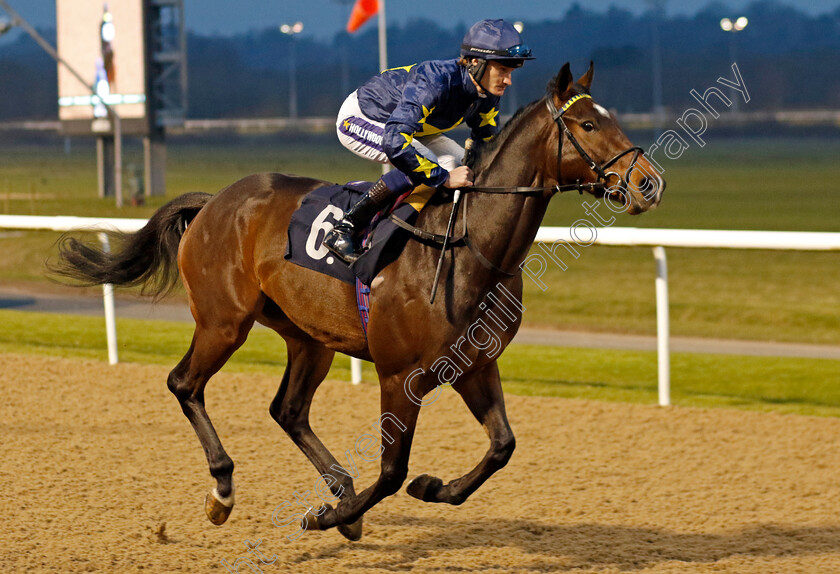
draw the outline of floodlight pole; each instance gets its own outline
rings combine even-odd
[[[339,36],[341,44],[339,52],[340,56],[341,70],[340,89],[339,93],[343,99],[350,93],[349,67],[348,56],[349,43],[347,41],[348,34],[345,31]],[[342,28],[350,18],[352,10],[351,6],[354,4],[355,0],[332,0],[337,3],[347,8],[346,12],[340,15]]]
[[[387,42],[387,23],[385,9],[385,0],[379,0],[378,5],[378,39],[379,61],[380,73],[385,71],[388,67]],[[382,175],[386,174],[392,169],[389,163],[382,164]]]
[[[115,142],[114,147],[115,174],[114,175],[116,206],[121,208],[123,204],[122,191],[122,143],[121,120],[115,109],[99,97],[94,87],[86,82],[78,72],[69,65],[45,39],[4,0],[0,0],[0,5],[11,18],[11,25],[21,27],[46,52],[58,63],[62,65],[91,92],[94,98],[99,99],[106,109],[113,123],[114,138]]]
[[[728,18],[721,19],[720,24],[721,29],[729,34],[729,52],[732,65],[736,65],[736,35],[745,29],[749,22],[746,17],[742,16],[733,21]],[[733,105],[732,112],[737,114],[740,111],[739,106],[739,101],[736,96],[733,100]]]
[[[379,0],[378,21],[378,38],[379,58],[380,72],[385,71],[388,67],[387,42],[387,27],[385,7],[385,0]]]
[[[289,106],[289,119],[294,122],[298,119],[297,78],[296,35],[303,31],[303,22],[298,22],[294,24],[284,24],[279,27],[281,33],[290,36],[290,55],[289,78],[290,101]]]
[[[385,71],[388,67],[387,44],[387,23],[385,9],[386,0],[378,0],[378,16],[377,20],[378,26],[378,38],[379,62],[380,72]],[[351,380],[353,384],[359,384],[362,380],[362,363],[360,359],[351,357]],[[382,166],[382,175],[387,174],[391,169],[390,164],[386,162]]]
[[[646,0],[652,12],[651,25],[652,38],[653,74],[653,89],[652,93],[653,105],[652,109],[654,120],[653,122],[655,130],[654,137],[659,138],[662,133],[662,126],[664,114],[662,78],[662,54],[660,34],[660,27],[665,11],[666,0]]]

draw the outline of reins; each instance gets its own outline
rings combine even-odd
[[[590,94],[577,94],[566,101],[559,110],[554,103],[551,93],[545,96],[546,105],[553,121],[557,124],[559,133],[557,162],[559,175],[562,155],[563,136],[565,135],[581,157],[599,177],[595,183],[582,183],[579,179],[574,183],[570,184],[536,187],[519,186],[507,187],[498,187],[476,186],[462,188],[461,192],[466,195],[473,193],[535,195],[549,191],[553,193],[560,193],[568,191],[577,191],[582,195],[584,191],[592,193],[603,192],[607,189],[607,180],[613,176],[617,177],[624,187],[625,178],[615,172],[605,171],[628,153],[634,153],[630,167],[625,175],[629,178],[639,156],[644,150],[638,146],[631,147],[621,152],[602,165],[598,165],[581,145],[567,126],[562,116],[575,102],[585,98],[591,98]],[[417,239],[437,247],[462,245],[466,245],[479,262],[487,269],[512,277],[516,275],[519,269],[515,272],[506,271],[488,260],[470,240],[467,225],[467,202],[465,197],[463,215],[463,234],[459,237],[436,234],[419,228],[392,214],[388,218],[399,227],[411,233]]]
[[[419,240],[436,247],[465,245],[482,265],[491,270],[511,277],[516,275],[516,272],[505,271],[493,263],[483,255],[470,239],[469,235],[467,209],[467,202],[465,198],[463,213],[463,233],[459,236],[449,236],[432,233],[417,227],[409,223],[392,213],[389,215],[389,219],[397,226],[411,233]],[[527,193],[537,193],[533,190]]]
[[[498,194],[516,194],[533,195],[549,191],[560,193],[568,191],[577,191],[582,195],[584,191],[590,192],[603,190],[605,186],[603,183],[581,183],[579,179],[576,183],[570,184],[539,187],[492,187],[474,186],[461,189],[465,193],[469,193],[473,192],[477,193]]]

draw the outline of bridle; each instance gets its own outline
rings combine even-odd
[[[620,152],[602,165],[598,165],[586,151],[568,127],[562,117],[569,108],[576,102],[585,98],[591,99],[590,94],[576,94],[568,100],[558,109],[554,103],[552,94],[548,93],[545,98],[546,105],[553,121],[557,124],[559,133],[557,163],[558,180],[560,172],[560,165],[562,158],[563,137],[565,135],[581,157],[598,177],[595,183],[582,183],[579,179],[575,183],[542,187],[484,187],[476,186],[462,189],[466,193],[534,194],[549,191],[558,192],[577,191],[582,195],[584,191],[592,193],[598,192],[603,193],[610,189],[609,180],[612,176],[618,178],[621,190],[626,190],[629,179],[636,166],[639,156],[645,152],[641,146],[632,146]],[[614,171],[606,171],[626,155],[633,153],[630,165],[623,176]]]
[[[596,182],[582,183],[579,179],[572,184],[537,187],[489,187],[475,186],[462,188],[463,193],[515,194],[534,195],[548,191],[555,193],[577,190],[582,195],[584,191],[606,193],[616,189],[608,185],[610,177],[618,178],[620,185],[619,191],[626,190],[626,186],[640,156],[645,150],[639,146],[632,146],[620,152],[602,165],[596,163],[569,129],[562,116],[575,102],[585,98],[591,99],[590,94],[577,94],[571,97],[558,109],[554,103],[552,94],[548,93],[545,97],[546,105],[553,121],[557,124],[559,132],[557,161],[558,179],[560,174],[560,166],[562,159],[563,137],[565,135],[581,157],[598,177]],[[417,239],[439,246],[465,244],[480,263],[489,269],[508,276],[514,276],[518,273],[504,270],[487,259],[469,239],[465,203],[464,208],[464,233],[457,238],[425,231],[406,222],[392,213],[389,217],[396,225],[412,233]],[[629,167],[623,176],[614,171],[606,171],[623,157],[629,153],[633,154]],[[658,184],[662,185],[661,177],[657,174]],[[453,206],[453,218],[455,213]]]
[[[562,151],[562,136],[566,136],[584,161],[588,164],[589,168],[597,174],[598,178],[594,185],[600,185],[600,192],[609,187],[609,178],[614,177],[618,178],[621,189],[625,189],[640,155],[644,153],[644,149],[639,146],[632,146],[619,153],[602,165],[598,165],[586,151],[565,123],[562,116],[575,102],[586,98],[591,99],[590,94],[577,94],[567,100],[559,110],[555,105],[552,96],[549,92],[546,96],[546,104],[553,120],[558,126],[560,133],[560,142],[558,146],[558,175],[560,168],[559,162]],[[629,167],[623,176],[614,171],[606,171],[623,157],[629,153],[633,154]]]

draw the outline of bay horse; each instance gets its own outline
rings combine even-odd
[[[429,241],[408,241],[399,259],[384,268],[372,282],[367,335],[362,329],[353,286],[285,260],[288,221],[306,194],[329,183],[317,179],[271,173],[250,175],[215,194],[185,193],[159,209],[140,232],[124,236],[120,248],[108,254],[68,237],[60,246],[60,272],[90,284],[141,285],[159,297],[181,278],[196,325],[190,348],[168,376],[168,388],[177,398],[204,449],[216,486],[206,495],[205,510],[212,524],[224,524],[234,505],[233,461],[226,453],[206,411],[204,393],[207,382],[244,342],[256,321],[276,331],[287,343],[288,364],[269,412],[322,475],[338,474],[330,488],[339,503],[310,509],[302,521],[304,529],[336,528],[351,541],[361,538],[363,513],[400,488],[407,476],[410,449],[422,398],[440,383],[431,366],[455,349],[462,360],[453,386],[490,437],[489,451],[471,472],[449,482],[424,474],[409,482],[407,493],[423,501],[461,504],[511,457],[516,441],[507,419],[496,358],[515,336],[521,321],[520,313],[497,333],[500,348],[491,353],[463,343],[464,336],[479,317],[509,315],[511,304],[485,295],[500,284],[511,301],[521,302],[523,286],[521,265],[532,245],[550,199],[556,192],[574,189],[622,204],[622,209],[634,215],[658,206],[666,184],[639,147],[632,146],[612,115],[590,98],[593,66],[575,82],[567,62],[548,85],[547,96],[520,109],[493,140],[477,150],[473,160],[474,188],[465,188],[464,221],[470,231],[469,242],[455,243],[443,266],[443,297],[431,305],[428,296],[441,250]],[[310,428],[309,414],[312,397],[327,374],[336,351],[373,362],[380,382],[381,412],[399,420],[401,433],[383,429],[380,477],[357,495],[350,475],[329,472],[341,465]],[[446,205],[429,205],[419,214],[416,226],[444,233],[451,211]]]

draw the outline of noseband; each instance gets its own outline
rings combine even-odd
[[[545,99],[550,114],[559,129],[558,154],[557,158],[558,170],[558,184],[550,187],[481,187],[475,186],[463,188],[464,193],[516,194],[531,195],[550,191],[555,193],[576,190],[581,194],[585,191],[607,193],[613,192],[607,181],[612,177],[618,178],[622,190],[626,190],[626,185],[637,163],[639,156],[645,152],[640,146],[633,146],[619,153],[602,165],[598,165],[586,151],[568,128],[562,117],[565,112],[577,101],[584,98],[592,98],[587,94],[577,94],[571,98],[559,109],[554,105],[552,94],[548,93]],[[460,244],[466,245],[483,266],[491,270],[507,276],[515,276],[518,271],[507,271],[488,260],[470,240],[467,226],[466,201],[464,201],[464,232],[460,237],[450,237],[449,234],[457,212],[457,203],[454,203],[447,235],[440,235],[428,232],[410,224],[391,213],[388,218],[399,227],[410,232],[418,239],[443,248]],[[581,157],[598,176],[595,183],[583,183],[579,180],[573,184],[559,184],[560,170],[564,133]],[[623,177],[616,171],[606,171],[623,157],[629,153],[633,154],[628,168]],[[662,184],[661,175],[655,174],[660,188]],[[437,276],[434,289],[436,290]]]
[[[576,190],[582,195],[584,191],[592,193],[607,193],[610,187],[608,180],[612,177],[618,178],[621,190],[626,190],[629,179],[636,166],[639,156],[645,152],[641,146],[633,146],[619,153],[602,165],[598,165],[585,150],[577,139],[569,129],[561,116],[578,100],[592,97],[587,94],[578,94],[572,97],[559,109],[555,106],[552,95],[548,93],[545,98],[550,115],[559,128],[558,154],[557,158],[558,176],[558,182],[561,171],[563,135],[567,137],[581,157],[598,176],[595,183],[583,183],[579,180],[571,184],[559,184],[549,187],[469,187],[462,190],[467,193],[525,194],[529,195],[549,191],[556,193]],[[629,153],[633,154],[630,164],[623,177],[615,171],[606,171]],[[658,183],[661,187],[661,178],[657,173]]]
[[[558,144],[558,180],[562,153],[562,140],[564,133],[581,157],[598,176],[597,181],[593,184],[583,184],[580,188],[586,186],[593,190],[604,191],[609,187],[609,178],[614,177],[618,178],[622,189],[626,189],[626,185],[636,165],[639,155],[645,153],[641,146],[633,146],[619,153],[602,165],[598,165],[584,149],[577,139],[569,129],[561,116],[577,101],[586,98],[592,99],[589,94],[578,94],[572,97],[559,109],[555,105],[552,96],[549,92],[546,96],[546,104],[550,114],[560,130],[560,140]],[[624,156],[633,153],[629,167],[623,177],[615,171],[606,171]]]

